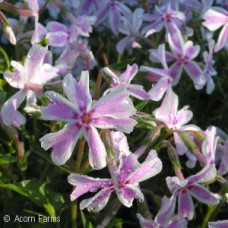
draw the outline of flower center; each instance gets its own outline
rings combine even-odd
[[[83,113],[81,117],[81,119],[82,123],[87,124],[89,123],[91,119],[90,118],[90,114],[87,113]]]

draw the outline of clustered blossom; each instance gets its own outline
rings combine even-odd
[[[78,174],[71,174],[68,178],[69,183],[76,186],[75,190],[71,193],[71,200],[75,200],[82,195],[88,192],[94,192],[101,189],[94,197],[87,199],[83,200],[80,204],[80,209],[88,208],[92,210],[97,212],[103,209],[107,203],[110,196],[113,191],[115,191],[119,199],[123,205],[127,207],[131,207],[133,202],[134,198],[144,201],[144,196],[141,191],[138,183],[144,181],[154,176],[160,172],[162,168],[162,164],[155,151],[151,151],[148,155],[144,162],[141,165],[137,160],[137,156],[131,153],[127,155],[123,154],[120,157],[119,165],[116,164],[115,159],[109,159],[109,171],[112,179],[107,179],[93,178]]]
[[[11,86],[20,90],[16,93],[8,100],[4,104],[1,109],[1,114],[4,125],[13,125],[19,127],[24,124],[26,120],[24,116],[17,110],[26,97],[27,99],[26,106],[35,105],[36,103],[37,96],[42,93],[42,85],[51,80],[57,77],[58,70],[53,67],[49,64],[44,62],[48,51],[47,47],[43,47],[39,45],[34,45],[30,50],[25,60],[24,65],[16,61],[12,61],[11,65],[15,70],[14,72],[8,71],[4,72],[4,77]]]
[[[99,178],[90,176],[79,169],[71,169],[71,173],[68,177],[68,182],[75,187],[70,196],[71,202],[89,193],[95,193],[92,197],[83,199],[80,203],[80,210],[88,209],[98,213],[107,205],[112,193],[116,193],[118,200],[126,207],[132,207],[135,199],[146,206],[146,196],[140,187],[141,183],[163,172],[165,167],[160,158],[160,151],[165,152],[171,163],[173,169],[164,181],[170,192],[170,196],[160,196],[161,204],[156,215],[152,217],[137,205],[138,210],[137,217],[142,228],[186,228],[195,215],[195,205],[193,199],[203,204],[217,206],[223,197],[211,191],[210,184],[217,181],[227,185],[227,181],[223,176],[228,173],[228,135],[213,125],[204,130],[197,126],[189,123],[194,117],[188,106],[178,109],[180,97],[175,93],[175,86],[181,85],[183,73],[187,74],[193,82],[195,89],[199,90],[206,86],[206,94],[212,94],[216,84],[212,79],[217,73],[214,67],[215,62],[214,57],[228,42],[228,12],[223,8],[214,6],[213,1],[181,0],[156,1],[152,0],[137,8],[138,1],[92,0],[80,1],[76,0],[50,1],[25,0],[27,9],[19,9],[9,3],[12,10],[27,19],[20,18],[16,26],[19,34],[14,35],[11,26],[4,28],[11,44],[19,43],[30,48],[24,61],[11,61],[11,68],[4,72],[3,77],[10,86],[19,90],[2,104],[0,120],[5,126],[13,126],[19,128],[27,121],[19,109],[26,98],[26,108],[36,107],[41,116],[41,121],[64,122],[63,127],[54,132],[50,132],[40,138],[41,147],[45,150],[51,149],[51,159],[57,165],[70,164],[78,148],[77,144],[79,140],[88,143],[83,147],[82,156],[92,171],[105,168],[109,171],[109,178]],[[133,49],[139,54],[133,59],[142,58],[140,67],[130,59],[117,64],[118,71],[110,65],[115,57],[106,55],[100,42],[97,50],[92,46],[96,36],[92,32],[102,33],[109,28],[109,41],[117,50],[111,50],[111,55],[119,53],[118,60],[127,56],[132,58]],[[191,35],[198,36],[189,26],[200,19],[205,21],[199,23],[212,32],[222,27],[217,43],[212,39],[208,39],[205,48],[189,38]],[[134,135],[134,129],[143,127],[142,134],[148,129],[147,135],[133,154],[128,143]],[[186,164],[187,168],[201,169],[196,175],[191,175],[192,169],[185,173],[179,157],[186,154],[188,160]],[[208,221],[209,228],[228,227],[228,220]],[[34,31],[24,31],[26,22],[20,25],[20,21],[27,21],[28,17],[34,17]],[[97,78],[97,84],[93,83],[88,71],[98,65],[100,72]],[[48,9],[53,18],[42,24],[42,9]],[[147,73],[146,78],[155,83],[144,86],[139,79],[145,75],[140,72]],[[47,97],[47,104],[41,103],[41,107],[38,99],[41,95]],[[99,53],[103,54],[105,66],[99,63]],[[0,11],[0,23],[4,25],[6,18]],[[61,91],[56,92],[54,85],[57,81],[61,86]],[[54,88],[44,92],[44,87],[47,83]],[[147,126],[146,118],[153,122],[155,127]],[[150,66],[145,60],[149,52]],[[134,147],[140,140],[136,139],[133,143]],[[220,191],[226,198],[228,193]],[[0,0],[1,10],[5,8]],[[144,111],[151,110],[147,115]],[[176,176],[171,176],[173,170]],[[57,21],[61,17],[61,22]]]
[[[124,88],[120,88],[100,98],[99,100],[92,103],[92,98],[89,91],[89,73],[85,71],[81,74],[79,83],[70,75],[66,76],[63,81],[63,88],[68,100],[58,93],[51,91],[44,93],[52,102],[48,107],[44,107],[41,111],[42,118],[48,120],[58,120],[67,122],[64,128],[55,133],[49,133],[40,139],[42,147],[46,150],[53,147],[52,156],[53,161],[57,164],[60,165],[64,164],[70,157],[77,141],[79,137],[83,135],[87,141],[90,149],[89,155],[90,165],[95,169],[100,169],[106,166],[106,151],[96,128],[106,129],[113,128],[126,133],[130,133],[136,124],[136,121],[130,118],[136,111]]]

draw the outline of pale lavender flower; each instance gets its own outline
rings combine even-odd
[[[92,210],[97,212],[103,209],[106,205],[109,199],[112,192],[115,191],[119,199],[123,205],[127,207],[131,207],[133,202],[134,198],[144,200],[144,196],[140,189],[139,183],[148,179],[156,175],[160,172],[162,168],[162,164],[155,151],[151,151],[148,155],[144,162],[141,164],[138,162],[137,157],[133,154],[126,155],[124,154],[120,157],[120,161],[118,167],[114,160],[109,162],[109,170],[111,175],[111,179],[104,179],[88,177],[84,175],[76,174],[71,174],[68,178],[68,182],[77,188],[72,192],[71,197],[72,201],[76,199],[82,195],[88,192],[94,192],[101,189],[96,195],[88,199],[83,200],[80,204],[80,209],[88,208]]]
[[[200,172],[185,179],[181,180],[177,177],[167,177],[166,180],[169,190],[173,194],[171,198],[171,203],[175,205],[178,198],[178,215],[187,218],[188,220],[192,220],[194,213],[194,205],[192,197],[196,199],[202,203],[209,205],[217,205],[222,197],[218,194],[212,193],[206,188],[200,185],[212,181],[216,176],[216,169],[214,165],[207,164]]]
[[[129,54],[132,54],[133,48],[141,48],[141,46],[138,42],[138,41],[141,36],[140,31],[139,31],[141,26],[143,22],[143,18],[144,10],[140,8],[137,8],[133,13],[131,17],[130,18],[124,17],[122,17],[122,23],[121,23],[119,28],[119,32],[125,34],[123,35],[127,35],[117,43],[116,48],[119,54],[122,55],[125,49],[127,50]]]
[[[45,30],[43,26],[38,22],[39,18],[39,7],[38,0],[25,0],[27,3],[29,8],[32,10],[35,22],[35,26],[31,41],[32,44],[39,42],[40,42],[42,37],[44,36],[46,31]]]
[[[54,133],[49,133],[40,139],[42,147],[46,150],[53,147],[52,156],[52,161],[58,165],[64,164],[70,157],[79,137],[83,135],[88,143],[90,151],[89,152],[89,157],[90,165],[95,169],[100,169],[106,166],[106,151],[103,143],[96,128],[106,129],[113,128],[126,133],[130,133],[137,122],[130,118],[136,111],[131,101],[128,96],[128,94],[122,87],[102,97],[97,101],[93,103],[89,90],[89,74],[87,71],[82,71],[79,83],[70,75],[66,76],[63,81],[63,88],[68,100],[61,95],[52,91],[46,92],[45,95],[53,102],[47,106],[49,107],[44,107],[41,111],[42,117],[47,120],[58,120],[67,122],[64,128]]]
[[[72,22],[69,27],[61,23],[54,21],[48,23],[47,26],[47,32],[46,37],[49,41],[49,45],[56,47],[63,47],[69,44],[70,43],[77,41],[77,40],[79,36],[88,37],[92,31],[92,26],[94,25],[96,18],[93,16],[89,16],[83,15],[72,19]]]
[[[163,44],[161,44],[156,51],[151,51],[161,63],[163,67],[163,69],[150,67],[146,66],[142,66],[140,67],[140,71],[145,72],[149,72],[154,74],[160,77],[155,85],[153,85],[151,89],[148,93],[150,97],[151,100],[158,101],[162,98],[165,93],[172,84],[172,78],[171,71],[168,67],[166,61],[165,49],[165,45]]]
[[[213,67],[214,62],[213,57],[213,51],[215,43],[215,41],[214,40],[210,40],[209,43],[209,51],[207,52],[205,51],[203,55],[204,55],[205,68],[203,73],[206,79],[206,90],[207,94],[211,94],[215,87],[214,81],[213,81],[212,77],[216,75],[217,73]]]
[[[217,129],[213,126],[207,129],[205,133],[206,134],[206,138],[203,142],[202,147],[202,152],[205,156],[209,164],[215,164],[216,160],[216,150],[219,137],[215,135],[217,134],[216,130]]]
[[[103,6],[104,7],[101,7],[97,14],[97,19],[96,24],[100,24],[101,23],[108,17],[108,20],[110,28],[115,35],[117,35],[120,24],[121,19],[121,15],[128,17],[132,16],[131,15],[131,11],[129,8],[119,1],[110,1],[111,0],[107,1]]]
[[[43,47],[38,45],[34,45],[29,51],[25,60],[24,66],[20,63],[15,61],[11,61],[11,66],[16,70],[13,72],[7,71],[4,73],[4,77],[6,80],[12,87],[21,89],[3,104],[1,111],[1,115],[3,120],[4,125],[13,125],[17,127],[25,123],[25,119],[23,115],[17,110],[20,105],[24,100],[27,96],[27,106],[36,104],[36,96],[42,92],[42,85],[48,81],[49,81],[57,76],[57,69],[48,64],[44,62],[45,57],[48,51],[47,47]]]
[[[156,222],[151,219],[147,219],[142,216],[139,214],[137,214],[137,217],[140,223],[140,227],[143,228],[187,228],[187,223],[186,219],[183,218],[179,216],[175,216],[170,219],[170,220],[165,223],[160,224]]]
[[[170,3],[166,3],[161,6],[159,6],[155,5],[155,13],[149,14],[145,14],[143,18],[146,21],[153,21],[150,25],[146,26],[142,31],[142,32],[146,37],[154,33],[161,31],[162,28],[165,27],[167,32],[173,33],[172,32],[174,31],[174,27],[176,27],[181,28],[184,24],[186,20],[185,17],[184,13],[181,12],[175,9],[172,9]]]
[[[228,40],[228,11],[225,10],[221,8],[216,8],[216,10],[213,9],[209,9],[203,16],[204,21],[203,24],[206,27],[211,31],[215,31],[221,27],[223,26],[222,30],[219,35],[218,40],[215,46],[215,52],[217,52],[223,48],[227,42]]]
[[[162,122],[167,125],[166,126],[174,131],[173,133],[177,151],[180,155],[183,155],[188,150],[186,146],[178,134],[178,132],[189,130],[194,131],[198,131],[200,130],[197,126],[193,125],[186,125],[192,118],[193,117],[193,113],[189,110],[188,111],[188,106],[183,107],[181,110],[178,110],[178,102],[179,104],[178,96],[173,92],[171,87],[169,87],[164,98],[160,107],[156,109],[153,113],[156,119],[157,120]]]
[[[228,220],[222,220],[214,222],[209,222],[208,224],[208,228],[227,228],[228,226]]]
[[[143,88],[143,86],[136,84],[130,84],[133,78],[134,78],[138,71],[138,67],[137,64],[132,64],[134,65],[128,65],[126,71],[119,76],[118,76],[111,70],[107,67],[103,68],[103,71],[112,78],[113,82],[111,85],[112,87],[111,91],[121,86],[122,86],[128,91],[130,95],[137,98],[141,100],[145,100],[150,98],[149,97],[147,93]]]
[[[172,73],[173,79],[173,85],[175,85],[179,82],[183,69],[185,70],[188,75],[192,80],[194,83],[196,89],[200,89],[205,85],[206,81],[206,80],[201,69],[198,64],[194,61],[192,60],[199,54],[200,48],[199,44],[194,46],[192,41],[188,41],[185,43],[181,34],[179,30],[177,29],[171,34],[170,32],[168,35],[168,40],[172,53],[168,52],[166,53],[166,57],[167,61],[174,61],[170,68]]]

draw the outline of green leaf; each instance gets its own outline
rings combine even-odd
[[[108,66],[109,68],[117,70],[120,70],[127,67],[127,65],[133,63],[135,60],[135,58],[130,58],[132,59],[128,59],[119,63],[113,64]]]
[[[14,184],[6,184],[0,183],[0,188],[6,188],[14,191],[25,197],[29,198],[32,201],[39,206],[44,208],[49,215],[53,217],[56,217],[62,208],[63,206],[64,200],[61,194],[55,192],[49,188],[47,183],[40,183],[39,181],[33,180],[24,180],[24,181]]]
[[[17,160],[18,159],[14,156],[6,155],[0,155],[0,165],[5,165],[11,163],[15,163]]]
[[[83,212],[84,211],[79,211],[81,212],[81,216],[83,228],[93,228],[93,224],[92,226],[91,222],[88,221],[88,219],[87,221],[85,216]]]
[[[0,73],[3,74],[6,70],[10,68],[10,62],[7,54],[3,48],[1,46],[0,49]]]

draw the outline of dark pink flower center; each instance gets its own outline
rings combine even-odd
[[[81,117],[81,119],[82,123],[87,124],[91,121],[90,116],[91,115],[87,113],[83,113]]]

